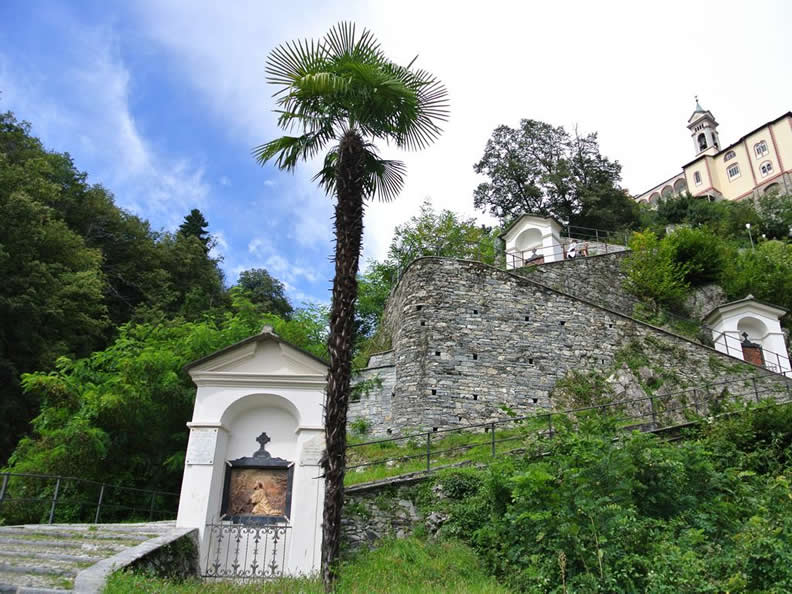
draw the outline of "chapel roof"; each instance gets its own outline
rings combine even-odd
[[[272,341],[284,345],[301,353],[313,359],[326,367],[329,363],[313,354],[308,351],[280,338],[280,336],[274,332],[272,326],[265,325],[260,333],[251,336],[187,364],[183,368],[186,372],[199,365],[207,362],[233,350],[253,342]]]

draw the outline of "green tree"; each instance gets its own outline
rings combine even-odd
[[[789,239],[792,234],[792,194],[781,194],[771,193],[762,196],[759,200],[759,211],[761,215],[763,228],[769,237],[776,239]]]
[[[285,294],[285,288],[282,282],[271,276],[266,269],[257,268],[244,271],[240,273],[237,286],[246,291],[250,300],[260,306],[264,312],[270,312],[280,316],[288,318],[294,311]]]
[[[776,240],[758,243],[755,249],[741,250],[736,257],[729,259],[728,264],[721,278],[721,283],[728,296],[733,299],[740,299],[752,294],[758,299],[787,308],[792,310],[792,244]]]
[[[620,228],[634,224],[637,214],[618,187],[622,166],[601,155],[596,133],[571,136],[564,128],[529,119],[522,119],[517,130],[504,125],[496,128],[486,145],[483,157],[474,166],[475,172],[487,176],[488,180],[477,187],[474,193],[474,207],[493,214],[504,222],[526,213],[555,216],[569,223],[578,215],[576,224],[595,223],[603,219],[609,225],[614,217]],[[616,218],[613,213],[605,218],[605,210],[614,205],[624,209]]]
[[[211,237],[207,229],[209,224],[202,213],[199,209],[192,209],[189,214],[185,217],[183,222],[179,228],[179,234],[186,236],[191,236],[195,237],[203,244],[206,251],[208,252],[211,246],[210,243]]]
[[[414,259],[424,256],[433,256],[477,260],[493,265],[496,259],[495,248],[497,230],[476,223],[475,218],[466,218],[449,210],[443,210],[436,214],[431,203],[428,199],[422,203],[419,214],[403,224],[397,226],[389,249],[387,263],[399,269],[404,269]]]
[[[326,191],[336,195],[335,222],[336,247],[329,344],[330,362],[325,411],[326,434],[325,479],[326,488],[323,521],[322,570],[324,586],[329,592],[334,581],[339,548],[346,438],[346,422],[353,343],[357,276],[362,237],[364,200],[378,194],[384,201],[395,198],[403,186],[404,163],[380,158],[373,142],[379,138],[400,148],[419,149],[431,143],[441,132],[437,122],[447,117],[447,94],[444,86],[428,72],[413,67],[414,59],[406,68],[388,60],[369,30],[357,37],[354,25],[343,23],[333,27],[320,41],[287,43],[273,50],[267,61],[268,80],[278,88],[279,126],[287,132],[296,129],[297,135],[284,136],[256,148],[254,154],[261,165],[272,159],[279,168],[292,171],[299,160],[311,159],[331,143],[335,143],[325,155],[324,165],[315,178]]]
[[[674,260],[678,266],[686,266],[684,281],[691,286],[698,286],[719,281],[729,259],[735,256],[735,252],[728,243],[706,227],[698,228],[681,227],[660,241],[669,243]]]
[[[684,280],[689,268],[687,264],[681,264],[675,260],[672,245],[668,242],[662,241],[651,231],[635,233],[629,243],[631,254],[624,260],[623,269],[626,274],[625,287],[629,292],[651,304],[656,312],[662,305],[674,308],[680,307],[690,287]]]
[[[232,306],[222,316],[207,316],[193,322],[178,318],[123,325],[111,346],[81,358],[59,357],[56,370],[25,374],[22,379],[26,393],[42,405],[32,424],[33,432],[19,442],[7,468],[17,472],[71,475],[99,481],[119,482],[138,487],[177,491],[181,479],[188,434],[184,429],[184,421],[190,418],[195,394],[194,384],[183,369],[184,365],[259,332],[265,324],[271,325],[278,336],[326,360],[327,314],[325,308],[313,306],[297,311],[289,321],[272,314],[262,314],[257,306],[249,301],[242,290],[231,289]]]

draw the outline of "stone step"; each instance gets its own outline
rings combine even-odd
[[[20,592],[31,593],[37,591],[50,591],[65,592],[73,590],[73,586],[74,576],[65,576],[46,574],[21,574],[17,572],[7,572],[0,568],[0,593],[15,593]]]
[[[6,537],[0,536],[0,549],[16,547],[33,552],[38,551],[56,551],[66,554],[95,554],[107,557],[139,543],[136,541],[105,541],[97,542],[85,540],[58,540]]]
[[[164,534],[171,530],[175,525],[173,521],[141,524],[73,524],[0,526],[0,594],[43,594],[72,591],[75,577],[82,570],[118,553]]]
[[[30,539],[53,539],[107,541],[140,542],[159,536],[158,532],[151,533],[131,532],[121,532],[102,530],[90,531],[82,531],[58,529],[42,530],[30,529],[26,527],[0,527],[0,537],[7,536],[12,536]]]
[[[18,558],[31,559],[39,559],[45,561],[52,561],[70,563],[81,566],[93,564],[107,557],[109,555],[72,554],[60,552],[44,551],[36,551],[23,547],[18,547],[8,548],[4,547],[0,549],[0,563],[12,563],[14,559]]]

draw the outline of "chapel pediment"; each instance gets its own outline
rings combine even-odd
[[[262,332],[187,365],[185,369],[193,376],[198,373],[248,374],[282,376],[304,376],[308,375],[325,376],[327,372],[327,365],[317,357],[281,339],[268,325]]]

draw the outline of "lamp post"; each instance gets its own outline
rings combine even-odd
[[[751,230],[751,226],[750,222],[745,224],[747,231],[748,229],[749,237],[751,243],[752,251],[754,248],[754,244],[752,239]]]

